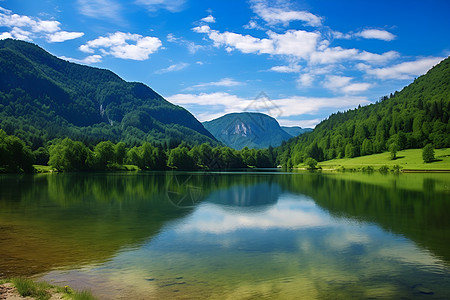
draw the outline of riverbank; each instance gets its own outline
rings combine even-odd
[[[29,279],[19,278],[8,279],[0,280],[0,300],[19,300],[23,299],[32,300],[60,300],[64,299],[79,300],[96,300],[90,293],[91,292],[83,291],[79,292],[74,290],[67,286],[63,287],[54,286],[44,282],[36,282]]]

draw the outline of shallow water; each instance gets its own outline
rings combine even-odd
[[[27,176],[0,176],[0,277],[28,276],[91,291],[101,299],[219,298],[224,299],[260,298],[309,299],[390,298],[449,299],[450,292],[450,174],[411,174],[391,175],[353,173],[335,174],[264,172],[208,173],[182,173],[161,172],[153,173],[62,174]]]

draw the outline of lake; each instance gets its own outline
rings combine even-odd
[[[190,299],[194,298],[243,299],[279,298],[284,299],[410,298],[423,299],[450,299],[450,174],[311,173],[307,172],[287,173],[275,171],[217,173],[173,172],[74,174],[0,175],[0,277],[26,276],[80,289],[88,289],[101,299]]]

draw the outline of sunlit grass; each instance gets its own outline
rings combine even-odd
[[[19,278],[13,278],[11,281],[14,285],[21,296],[26,297],[33,297],[37,300],[45,300],[50,299],[51,295],[48,291],[52,287],[46,283],[40,282],[35,282],[29,279]]]
[[[320,162],[318,165],[324,169],[337,169],[341,168],[350,169],[361,170],[365,167],[372,167],[375,171],[385,166],[392,170],[394,166],[398,166],[403,169],[418,170],[450,170],[450,148],[444,149],[435,149],[435,161],[428,163],[423,163],[422,153],[422,149],[413,149],[398,151],[397,154],[397,159],[393,160],[390,159],[390,153],[388,152],[353,158],[336,159],[327,161]]]
[[[32,297],[37,300],[47,300],[52,298],[52,292],[57,293],[63,295],[64,299],[81,300],[95,300],[96,298],[92,295],[90,291],[75,291],[71,288],[67,286],[63,287],[54,286],[49,284],[45,282],[36,282],[30,279],[22,278],[14,278],[10,279],[4,279],[0,280],[0,284],[12,283],[22,297]]]

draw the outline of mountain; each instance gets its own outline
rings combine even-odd
[[[209,121],[203,123],[204,127],[212,133],[217,140],[232,148],[240,150],[245,147],[258,149],[265,148],[272,146],[274,147],[293,137],[283,130],[275,119],[267,115],[260,113],[255,113],[245,112],[243,113],[234,113],[228,114],[216,119]]]
[[[302,128],[298,126],[289,127],[283,126],[280,127],[286,132],[293,137],[295,137],[307,132],[309,132],[313,130],[312,128]]]
[[[130,145],[136,145],[146,141],[161,143],[175,143],[183,140],[195,144],[206,142],[217,144],[215,139],[192,114],[183,108],[170,103],[146,85],[134,82],[126,82],[111,71],[91,67],[68,62],[52,55],[36,45],[22,41],[7,39],[0,41],[0,127],[9,134],[13,134],[24,140],[35,149],[50,139],[68,137],[92,145],[102,140],[123,141]]]
[[[403,149],[421,148],[430,143],[436,148],[450,147],[450,57],[442,61],[402,90],[380,98],[378,102],[344,112],[338,112],[333,114],[316,126],[313,131],[295,138],[275,150],[278,156],[278,163],[290,166],[299,164],[307,157],[311,157],[319,161],[345,157],[353,157]]]

